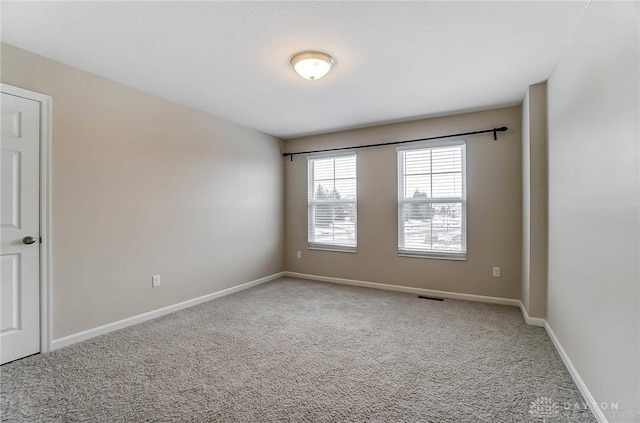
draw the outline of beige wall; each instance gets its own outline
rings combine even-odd
[[[530,125],[530,112],[529,89],[527,89],[521,108],[522,118],[522,196],[523,200],[522,209],[523,213],[522,218],[522,269],[521,292],[521,300],[525,309],[529,312],[529,283],[530,261],[529,259],[530,253],[530,153],[529,144],[530,146],[530,133],[529,129]]]
[[[25,51],[2,44],[2,82],[53,96],[52,196],[53,200],[53,336],[57,338],[213,292],[282,271],[283,241],[283,172],[278,139],[139,91]],[[151,289],[152,274],[161,274],[163,286]]]
[[[523,185],[523,254],[522,297],[523,303],[530,317],[546,318],[547,293],[547,255],[548,251],[547,238],[548,231],[547,170],[547,108],[546,83],[540,83],[529,87],[522,105]]]
[[[617,402],[620,408],[616,413],[604,412],[610,422],[640,422],[640,210],[639,149],[640,87],[639,24],[640,4],[636,2],[592,2],[583,17],[570,44],[548,80],[549,134],[549,283],[548,322],[577,370],[597,402]]]
[[[494,142],[491,134],[468,138],[467,148],[468,210],[468,252],[466,261],[458,261],[397,257],[397,171],[395,147],[358,150],[358,253],[350,253],[307,250],[307,177],[305,156],[297,156],[293,162],[285,161],[286,195],[286,242],[285,269],[294,272],[464,293],[520,299],[522,228],[521,115],[520,106],[489,111],[353,130],[286,141],[283,150],[290,152],[359,145],[425,137],[504,126],[509,126],[509,131],[499,135],[499,141]],[[492,278],[492,266],[501,266],[502,278]],[[302,251],[302,259],[296,259],[296,251]]]

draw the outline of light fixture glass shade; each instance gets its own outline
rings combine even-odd
[[[302,52],[295,55],[291,58],[291,64],[296,72],[302,77],[309,80],[314,80],[319,79],[326,75],[331,69],[334,63],[334,59],[326,53],[314,51],[310,51],[306,52]]]

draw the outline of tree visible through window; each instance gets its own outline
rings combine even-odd
[[[465,258],[466,250],[466,193],[465,146],[463,142],[459,142],[425,148],[398,149],[398,210],[399,216],[398,250],[400,254],[416,255],[447,258]]]
[[[356,154],[351,154],[336,157],[308,158],[308,242],[310,247],[321,247],[355,250],[357,243],[357,218],[356,203],[357,191],[356,168]]]

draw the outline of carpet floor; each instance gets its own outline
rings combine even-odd
[[[48,353],[25,358],[0,367],[2,422],[251,422],[274,421],[307,422],[543,422],[596,422],[543,329],[526,325],[518,308],[453,300],[435,301],[419,299],[415,295],[284,278],[260,286]]]

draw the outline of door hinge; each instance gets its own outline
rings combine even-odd
[[[40,235],[39,239],[39,243],[42,244],[42,238]]]

